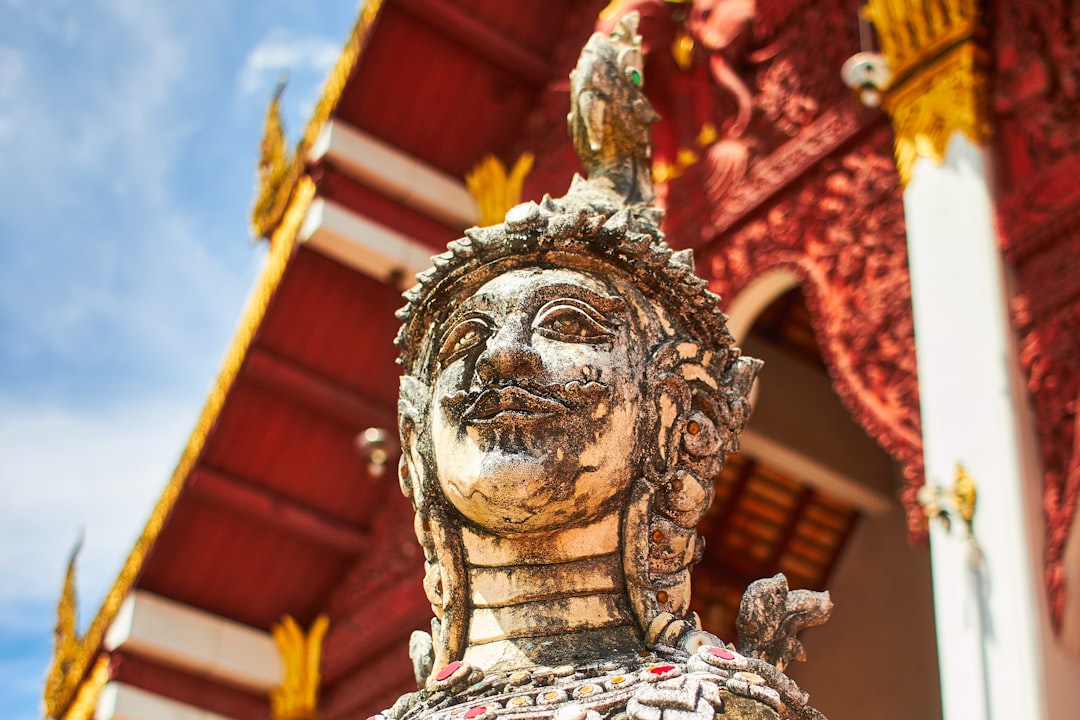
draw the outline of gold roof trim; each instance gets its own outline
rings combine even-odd
[[[62,720],[91,720],[93,716],[100,693],[109,680],[109,657],[102,656],[97,661],[87,681],[80,686],[77,695],[65,714],[62,716]]]
[[[304,172],[307,154],[338,103],[383,5],[383,0],[365,0],[358,19],[341,53],[324,86],[322,95],[291,157],[281,159],[282,167],[273,172],[261,173],[252,212],[252,228],[258,238],[269,237],[280,222],[298,181]],[[263,147],[271,147],[284,140],[274,136],[281,132],[280,121],[271,116],[278,111],[276,94],[268,111]]]
[[[251,295],[221,369],[187,444],[174,471],[134,547],[81,642],[78,652],[73,653],[55,704],[57,710],[67,707],[82,683],[82,679],[119,607],[138,577],[147,554],[156,540],[203,448],[221,410],[293,253],[295,237],[315,194],[315,183],[305,175],[300,178],[283,218],[272,235],[267,263]]]
[[[261,155],[258,170],[258,188],[252,212],[252,232],[255,237],[262,237],[272,230],[271,224],[279,221],[280,217],[275,216],[274,211],[278,200],[277,196],[293,166],[294,157],[286,147],[286,135],[281,115],[281,98],[286,86],[286,80],[278,84],[267,111],[261,148]]]

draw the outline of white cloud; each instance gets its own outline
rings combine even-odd
[[[177,33],[178,8],[170,4],[125,0],[73,3],[18,3],[11,23],[19,46],[0,45],[0,152],[5,168],[0,185],[6,208],[0,227],[0,363],[23,363],[24,374],[6,377],[0,400],[0,628],[17,629],[57,598],[67,555],[81,528],[88,534],[79,570],[84,612],[92,613],[114,577],[169,475],[192,423],[204,389],[156,388],[152,397],[118,398],[90,385],[71,398],[35,398],[19,386],[28,381],[47,388],[62,381],[48,377],[87,368],[80,358],[146,356],[171,364],[165,378],[192,372],[208,381],[222,342],[234,322],[238,301],[254,270],[254,262],[241,274],[208,252],[200,226],[189,218],[171,187],[186,115],[175,109],[189,68],[193,35]]]
[[[252,276],[259,253],[253,253],[246,269],[212,250],[206,238],[222,236],[221,228],[208,228],[186,208],[176,190],[176,169],[192,119],[179,105],[191,76],[193,36],[177,34],[172,6],[123,0],[103,0],[93,10],[72,8],[71,22],[92,41],[70,51],[57,50],[52,41],[60,30],[42,30],[48,42],[28,43],[20,49],[0,45],[0,152],[6,171],[0,174],[0,196],[5,198],[6,213],[0,222],[0,354],[29,364],[42,355],[73,360],[130,346],[150,364],[183,368],[193,332],[209,338],[224,338],[233,325],[238,303]],[[36,18],[27,18],[28,25],[41,26]]]
[[[0,628],[22,628],[28,613],[37,614],[36,603],[55,603],[61,588],[66,559],[81,530],[87,532],[79,564],[79,587],[82,611],[92,616],[146,520],[170,473],[194,424],[196,399],[147,401],[106,414],[0,403],[0,516],[5,541],[0,546]]]
[[[111,0],[106,4],[119,33],[130,45],[126,52],[139,61],[125,63],[120,73],[92,86],[90,106],[85,109],[72,138],[67,161],[95,173],[120,161],[120,176],[137,179],[140,196],[156,204],[162,204],[166,197],[166,176],[171,166],[174,143],[170,142],[173,129],[168,112],[176,85],[183,77],[188,64],[186,44],[169,29],[169,19],[160,8],[148,3]]]
[[[25,63],[24,54],[17,48],[0,45],[0,144],[12,136],[15,124],[15,116],[11,109],[17,101],[17,97],[25,70]]]
[[[253,48],[247,57],[239,77],[239,84],[241,93],[250,94],[275,82],[284,74],[299,71],[313,71],[323,74],[333,66],[341,52],[339,43],[318,36],[293,37],[281,31],[276,31]]]
[[[21,17],[35,37],[18,51],[7,50],[0,58],[0,89],[0,103],[10,131],[0,138],[0,154],[5,158],[6,176],[0,180],[6,199],[27,207],[36,203],[60,205],[77,198],[81,190],[101,187],[103,177],[134,179],[138,191],[133,200],[161,205],[173,150],[169,106],[176,84],[184,75],[187,51],[184,42],[169,30],[169,19],[151,5],[111,1],[104,8],[74,7],[66,25],[77,30],[43,27],[36,17]],[[84,32],[87,40],[76,47],[64,47],[56,40],[70,32]]]

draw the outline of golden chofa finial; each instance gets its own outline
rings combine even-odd
[[[83,535],[81,532],[69,557],[63,588],[56,609],[57,618],[54,633],[54,648],[52,662],[46,679],[44,701],[47,717],[55,717],[60,709],[59,705],[65,679],[71,667],[73,660],[81,650],[82,639],[77,632],[77,600],[75,579],[77,558],[83,545]]]
[[[256,196],[252,212],[252,230],[256,238],[268,236],[281,219],[284,208],[280,206],[279,191],[292,165],[293,159],[286,146],[286,136],[281,116],[281,98],[287,83],[287,78],[283,77],[277,86],[267,111],[258,168]]]

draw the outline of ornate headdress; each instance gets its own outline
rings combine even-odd
[[[656,117],[641,91],[641,56],[635,16],[629,16],[609,38],[597,33],[590,39],[571,78],[572,106],[568,124],[590,179],[575,177],[565,197],[521,204],[510,210],[503,225],[471,229],[434,260],[434,267],[418,276],[419,284],[405,294],[407,305],[397,315],[404,322],[397,339],[404,372],[399,410],[402,436],[402,488],[417,508],[417,533],[429,562],[425,588],[434,608],[434,666],[460,658],[465,646],[467,602],[459,523],[431,473],[431,447],[417,432],[429,415],[436,334],[460,303],[492,278],[521,267],[556,267],[622,277],[663,311],[662,336],[649,351],[647,388],[650,395],[643,432],[651,446],[640,462],[622,522],[622,560],[629,600],[647,643],[671,644],[700,629],[696,618],[689,614],[689,568],[701,557],[696,525],[707,509],[726,453],[733,452],[749,414],[747,398],[761,361],[739,356],[717,298],[694,273],[690,251],[673,252],[659,230],[661,212],[650,205],[653,197],[649,168],[648,126]]]

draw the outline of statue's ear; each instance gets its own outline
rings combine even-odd
[[[711,366],[714,354],[701,349],[697,343],[679,340],[662,345],[653,355],[649,374],[657,416],[657,442],[658,458],[657,469],[662,476],[680,461],[682,443],[686,428],[691,419],[702,415],[702,411],[715,405],[711,397],[715,393],[719,380]],[[700,425],[712,425],[711,421]],[[716,412],[707,412],[711,417]]]
[[[399,480],[402,493],[415,504],[419,503],[423,485],[423,470],[417,451],[417,426],[413,421],[402,418],[399,421],[399,429],[401,444],[401,455],[399,461]]]
[[[651,358],[649,376],[653,402],[656,414],[657,454],[654,467],[655,479],[664,478],[676,465],[685,464],[708,478],[720,471],[724,455],[739,450],[738,435],[745,427],[750,415],[749,397],[755,378],[762,365],[760,360],[739,355],[738,349],[715,351],[704,349],[698,343],[682,340],[674,340],[659,347]]]
[[[725,384],[733,390],[736,397],[748,401],[753,384],[760,370],[764,364],[762,360],[746,356],[738,356],[730,363],[724,375]]]
[[[653,401],[657,418],[657,448],[658,454],[656,468],[662,476],[668,466],[674,463],[678,455],[678,428],[690,405],[691,399],[688,386],[677,375],[670,373],[663,373],[652,379]]]
[[[724,372],[721,383],[725,389],[725,423],[727,434],[724,449],[725,453],[736,452],[739,448],[738,435],[745,427],[749,419],[751,410],[749,399],[754,382],[764,363],[759,359],[740,355],[730,362]]]
[[[403,494],[419,506],[424,491],[425,467],[423,460],[423,450],[419,445],[424,441],[420,434],[420,429],[424,424],[430,397],[430,391],[427,385],[413,376],[406,375],[400,378],[399,409],[399,430],[401,445],[401,455],[399,477]]]
[[[399,399],[398,408],[400,417],[410,419],[417,423],[421,421],[427,410],[431,394],[430,387],[425,383],[413,375],[405,375],[400,378]]]

